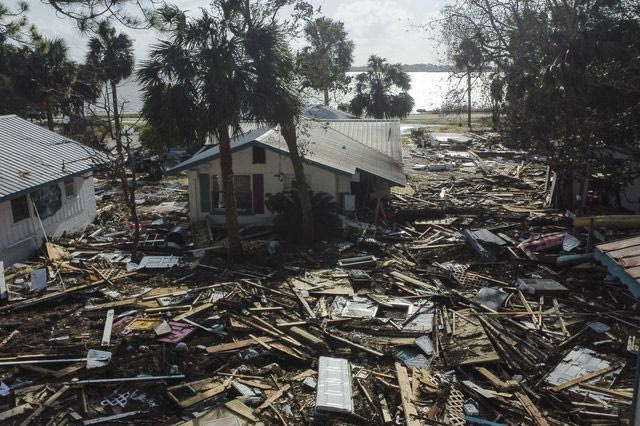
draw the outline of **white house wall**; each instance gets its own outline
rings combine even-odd
[[[234,175],[244,175],[263,174],[264,180],[265,202],[268,197],[284,190],[285,182],[279,176],[284,175],[292,176],[294,172],[289,157],[266,150],[266,160],[264,164],[253,164],[253,151],[251,146],[233,153],[233,165]],[[198,173],[221,176],[219,159],[203,164],[188,172],[190,216],[193,221],[205,220],[210,215],[209,222],[220,224],[225,222],[224,214],[210,214],[202,211],[199,198],[200,191],[198,177]],[[310,188],[315,192],[324,192],[330,194],[338,201],[338,192],[350,192],[350,176],[337,175],[333,172],[316,166],[305,164],[305,173],[309,179]],[[267,223],[271,221],[272,214],[265,206],[265,213],[253,215],[239,215],[240,224]]]
[[[74,177],[75,196],[67,198],[64,189],[64,182],[59,183],[62,193],[62,207],[53,215],[44,219],[42,224],[47,235],[55,237],[59,236],[66,232],[74,232],[82,230],[96,218],[96,205],[93,179],[91,175]],[[28,259],[41,247],[43,239],[43,233],[31,203],[29,203],[30,217],[14,224],[10,201],[0,203],[0,259],[7,265]]]

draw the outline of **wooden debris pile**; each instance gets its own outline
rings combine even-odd
[[[453,424],[541,424],[629,424],[640,326],[637,300],[586,252],[590,233],[572,229],[570,219],[545,207],[552,184],[543,164],[476,142],[452,156],[443,142],[438,147],[422,148],[407,163],[410,186],[392,197],[395,214],[376,226],[350,221],[351,233],[342,241],[323,242],[304,252],[281,241],[277,250],[269,253],[264,245],[252,245],[244,261],[231,264],[207,251],[197,258],[189,247],[195,238],[194,230],[185,246],[167,250],[147,245],[142,260],[133,264],[127,251],[128,224],[105,199],[99,209],[111,213],[88,234],[49,242],[36,262],[6,268],[3,274],[7,292],[0,306],[0,421],[4,424],[94,424],[139,423],[200,425],[303,424]],[[622,235],[614,231],[600,232],[611,241]],[[256,235],[264,242],[277,237],[264,232]],[[452,168],[427,166],[451,160]],[[165,218],[168,213],[155,213],[146,220]]]

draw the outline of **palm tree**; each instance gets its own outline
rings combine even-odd
[[[92,37],[89,41],[89,50],[86,60],[87,65],[94,67],[100,80],[110,85],[111,91],[111,96],[115,129],[115,135],[116,145],[119,155],[122,154],[122,132],[118,98],[117,93],[117,85],[123,80],[129,77],[133,73],[134,65],[134,59],[131,39],[124,33],[117,34],[116,30],[106,20],[99,24],[96,36]]]
[[[368,59],[367,71],[356,76],[356,95],[351,101],[349,106],[352,113],[359,116],[364,114],[378,119],[395,117],[404,118],[413,110],[414,100],[407,92],[411,88],[409,75],[402,70],[401,64],[389,64],[386,59],[373,55]]]
[[[304,29],[305,40],[310,44],[300,51],[298,58],[304,85],[323,92],[325,105],[329,105],[329,92],[338,89],[343,90],[347,88],[350,80],[346,75],[352,65],[354,45],[353,41],[347,39],[347,33],[342,22],[336,21],[325,17],[321,17],[307,23]]]
[[[134,235],[132,247],[132,257],[136,258],[138,254],[138,248],[140,236],[140,225],[135,198],[136,180],[134,168],[131,167],[133,179],[129,181],[127,175],[127,160],[132,161],[132,157],[129,147],[129,142],[125,147],[123,140],[122,121],[117,92],[117,86],[122,80],[127,78],[133,73],[134,61],[131,39],[124,33],[117,34],[115,29],[106,20],[98,25],[97,35],[89,39],[89,49],[86,60],[87,65],[94,67],[99,80],[111,87],[112,113],[115,130],[114,138],[116,145],[116,153],[115,172],[119,175],[122,185],[124,201],[130,212],[134,228]]]
[[[36,103],[44,106],[47,116],[47,123],[50,130],[54,129],[53,115],[61,101],[69,98],[71,85],[74,77],[75,67],[73,63],[68,60],[67,54],[68,50],[65,43],[62,39],[47,39],[32,29],[32,46],[22,48],[18,54],[21,58],[20,72],[16,74],[15,81],[18,88],[27,98]]]

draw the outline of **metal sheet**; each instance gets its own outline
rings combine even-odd
[[[181,258],[177,256],[144,256],[141,261],[139,265],[139,269],[147,268],[148,269],[157,269],[170,268],[179,264],[181,260]]]
[[[352,387],[352,380],[350,366],[348,360],[328,357],[320,357],[319,362],[318,379],[316,401],[316,410],[334,412],[348,414],[353,412]]]
[[[103,163],[107,161],[107,157],[99,152],[82,145],[63,136],[14,115],[0,116],[0,161],[0,201],[17,197],[31,189],[62,180],[68,177],[91,170],[96,163]]]

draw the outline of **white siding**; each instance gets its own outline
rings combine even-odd
[[[93,179],[91,175],[74,177],[75,196],[67,198],[64,189],[64,182],[59,183],[62,193],[62,207],[54,215],[44,219],[42,224],[48,236],[60,236],[66,232],[75,232],[81,230],[93,221],[96,215],[96,206]],[[18,261],[26,260],[36,251],[40,248],[43,240],[43,232],[30,202],[29,205],[31,217],[14,224],[10,201],[0,203],[0,259],[9,265]]]
[[[253,164],[253,151],[251,146],[233,153],[233,165],[234,175],[245,175],[262,174],[264,178],[265,201],[269,196],[283,191],[285,183],[280,175],[294,175],[293,169],[289,157],[267,150],[265,164]],[[197,174],[202,173],[220,176],[220,163],[218,159],[208,163],[203,164],[188,172],[190,213],[192,221],[198,221],[205,220],[209,215],[201,210]],[[338,201],[338,175],[331,171],[318,167],[305,164],[305,175],[310,176],[311,189],[315,192],[325,192],[331,195]],[[273,214],[265,207],[265,214],[249,215],[239,215],[240,224],[270,223]],[[226,221],[224,215],[214,214],[208,219],[213,223],[222,224]],[[349,184],[342,183],[342,188],[350,188]],[[343,178],[348,182],[350,178],[348,176]]]

